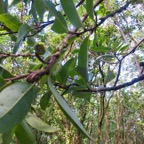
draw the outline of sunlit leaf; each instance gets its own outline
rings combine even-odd
[[[57,129],[53,127],[48,125],[48,124],[39,118],[33,115],[28,115],[25,119],[28,124],[32,127],[40,131],[46,132],[50,133],[58,131],[57,130]]]
[[[74,26],[78,28],[82,27],[82,23],[80,19],[74,4],[73,0],[60,0],[63,8],[66,14],[70,21]]]
[[[0,132],[4,132],[8,131],[18,124],[25,116],[29,110],[30,107],[32,102],[34,99],[38,90],[35,86],[26,82],[17,82],[8,86],[0,92]]]
[[[15,134],[17,138],[20,143],[21,144],[27,144],[25,143],[30,144],[36,144],[36,141],[31,129],[27,123],[23,120],[19,125],[17,125],[15,132]]]
[[[90,139],[93,140],[89,134],[87,132],[83,126],[80,122],[76,115],[75,114],[72,110],[68,105],[64,98],[60,95],[54,87],[50,80],[50,78],[48,78],[48,83],[49,87],[53,94],[56,100],[60,107],[64,112],[69,119],[69,121],[70,119],[72,123],[73,122],[79,129],[80,130]]]
[[[21,24],[20,24],[19,20],[15,17],[7,13],[3,14],[1,14],[0,17],[0,22],[4,23],[4,25],[12,31],[15,32],[17,32]]]

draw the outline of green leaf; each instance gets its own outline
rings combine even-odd
[[[87,132],[83,126],[80,122],[76,115],[75,114],[72,110],[68,105],[66,101],[64,99],[57,91],[54,87],[55,86],[51,83],[50,78],[50,76],[48,79],[48,83],[49,87],[53,94],[56,100],[60,107],[64,112],[69,119],[70,120],[85,134],[88,138],[94,141],[91,137]]]
[[[13,53],[16,53],[19,47],[19,45],[24,37],[28,34],[31,29],[30,26],[25,23],[21,25],[18,31],[18,36],[14,49],[13,48]]]
[[[90,92],[73,92],[72,95],[78,98],[83,98],[89,101],[90,101],[90,100],[92,93]]]
[[[79,54],[78,57],[78,65],[77,69],[80,74],[85,82],[87,83],[88,81],[88,53],[89,41],[89,37],[85,38],[80,48]]]
[[[20,0],[13,0],[13,1],[10,6],[10,7],[15,5],[19,3],[20,2],[22,1]]]
[[[99,47],[92,47],[91,50],[93,50],[97,52],[105,53],[109,51],[110,51],[110,47],[106,47],[103,46]]]
[[[4,3],[4,13],[7,13],[8,11],[8,0],[5,0]]]
[[[0,143],[2,144],[2,133],[0,133]]]
[[[83,26],[78,14],[74,4],[73,0],[60,0],[61,2],[61,6],[62,4],[63,9],[65,12],[70,21],[75,27],[79,28]]]
[[[5,79],[8,78],[9,78],[13,77],[11,73],[5,69],[1,64],[0,67],[0,76]]]
[[[66,32],[67,30],[63,27],[62,27],[60,22],[59,22],[57,18],[55,19],[57,20],[55,20],[53,25],[51,29],[55,32],[61,34]]]
[[[36,22],[38,21],[36,9],[34,5],[34,3],[32,3],[30,12],[28,13],[32,14],[33,17]]]
[[[66,83],[68,76],[69,71],[70,71],[74,68],[76,61],[77,60],[73,58],[69,60],[61,67],[61,68],[58,74],[59,74],[59,78],[60,82],[62,85],[66,84]]]
[[[20,24],[19,20],[15,17],[7,13],[3,14],[1,14],[0,17],[0,22],[5,23],[3,24],[13,32],[17,32],[21,24]]]
[[[0,89],[4,84],[5,86],[6,82],[0,75]]]
[[[68,39],[68,44],[70,45],[76,38],[76,36],[73,36]]]
[[[35,86],[26,82],[17,82],[8,86],[0,92],[0,132],[4,133],[5,132],[10,130],[20,122],[25,116],[29,110],[30,107],[32,102],[34,99],[38,90]]]
[[[110,59],[114,58],[114,56],[110,54],[104,54],[106,55],[102,55],[98,57],[97,57],[96,61],[99,61],[101,59]]]
[[[15,134],[17,138],[20,143],[21,144],[36,144],[36,141],[31,129],[27,123],[23,120],[20,124],[16,127]]]
[[[65,29],[66,32],[67,30],[67,25],[65,20],[61,13],[59,12],[55,9],[55,5],[49,0],[43,0],[43,4],[44,3],[46,7],[50,12],[51,13],[56,17],[56,20],[59,21],[55,23],[57,24],[59,22],[59,27],[62,27],[61,30],[64,29]],[[53,30],[55,27],[54,25],[54,27]]]
[[[86,9],[88,14],[91,19],[93,19],[93,0],[86,0]]]
[[[43,110],[45,110],[47,107],[49,103],[50,98],[52,94],[50,91],[46,93],[41,97],[40,101],[40,105]]]
[[[57,130],[57,129],[48,125],[47,123],[37,117],[33,115],[28,115],[25,119],[28,124],[32,127],[40,131],[46,132],[50,133],[58,131]]]
[[[5,133],[3,133],[2,137],[3,141],[2,139],[3,143],[1,144],[10,144],[12,140],[15,130],[15,128]]]
[[[113,72],[114,71],[112,71],[108,69],[108,72],[105,79],[105,84],[106,84],[115,78],[115,76]]]
[[[34,3],[35,8],[40,18],[40,20],[43,20],[43,16],[45,12],[46,8],[45,10],[45,6],[42,0],[35,0]]]
[[[4,13],[4,1],[2,0],[0,0],[0,14]]]

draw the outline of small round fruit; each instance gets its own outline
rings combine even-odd
[[[45,48],[43,44],[36,44],[35,46],[35,50],[37,54],[42,55],[45,53]]]

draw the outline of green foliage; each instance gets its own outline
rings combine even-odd
[[[3,90],[0,93],[0,98],[1,100],[0,105],[1,109],[0,122],[0,132],[7,132],[7,131],[12,129],[15,126],[24,118],[28,111],[32,102],[34,99],[37,92],[36,88],[34,88],[35,86],[28,83],[18,82],[15,83],[7,87]],[[21,109],[18,108],[21,107]],[[19,118],[18,116],[19,114]],[[12,95],[9,95],[10,94]]]
[[[143,8],[142,1],[131,1],[123,0],[119,1],[109,0],[100,1],[96,0],[32,0],[15,0],[11,1],[5,0],[0,0],[0,143],[5,144],[15,144],[19,143],[23,144],[27,143],[32,144],[56,143],[61,144],[65,143],[69,144],[74,143],[82,144],[93,143],[143,143],[143,91],[142,87],[143,83],[135,81],[143,79],[142,71],[139,66],[138,61],[143,62],[143,41],[144,34],[143,32],[144,26],[142,22],[143,18]],[[141,72],[141,77],[138,76]]]
[[[19,20],[15,17],[7,13],[3,14],[0,14],[0,21],[2,24],[3,22],[5,26],[13,32],[17,32],[21,24],[20,24]]]
[[[78,128],[80,130],[89,138],[94,141],[87,132],[82,125],[78,119],[75,114],[71,109],[66,102],[60,95],[53,86],[50,80],[50,77],[48,80],[48,84],[50,88],[50,89],[55,97],[56,100],[60,107],[69,118]]]
[[[89,37],[85,38],[85,39],[82,44],[80,48],[79,54],[78,57],[78,65],[77,69],[80,74],[85,82],[87,83],[88,81],[88,53],[89,41]]]
[[[60,0],[61,2],[61,4],[63,8],[65,13],[69,19],[72,24],[76,27],[78,28],[82,27],[82,24],[77,12],[75,7],[74,4],[73,0],[68,0],[70,1],[64,0]]]
[[[13,53],[16,53],[18,50],[20,44],[23,38],[28,34],[31,29],[32,28],[28,27],[30,26],[25,23],[21,25],[18,31],[18,36],[15,46],[13,50]]]
[[[19,125],[17,125],[15,132],[17,138],[21,144],[30,143],[32,144],[36,144],[36,141],[31,129],[29,126],[26,122],[26,121],[23,120]]]
[[[50,12],[50,13],[56,17],[56,22],[55,22],[53,27],[52,28],[56,33],[58,28],[59,30],[60,28],[60,32],[66,32],[67,30],[67,25],[65,20],[61,13],[56,10],[54,5],[51,1],[47,0],[49,1],[43,0],[44,3],[46,7]],[[59,28],[56,27],[57,25],[58,27]]]
[[[26,121],[29,125],[37,130],[45,132],[49,132],[50,133],[58,131],[56,129],[56,128],[50,126],[46,123],[40,119],[32,115],[28,115],[26,118]]]
[[[86,6],[87,12],[90,18],[93,19],[94,18],[93,9],[93,0],[86,0]]]

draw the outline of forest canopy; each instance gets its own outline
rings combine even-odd
[[[47,144],[65,144],[91,144],[95,143],[98,144],[102,143],[109,144],[125,144],[129,143],[136,144],[142,144],[144,140],[144,96],[143,92],[144,84],[144,76],[143,72],[144,68],[144,0],[46,0],[0,0],[0,143],[5,144]]]

